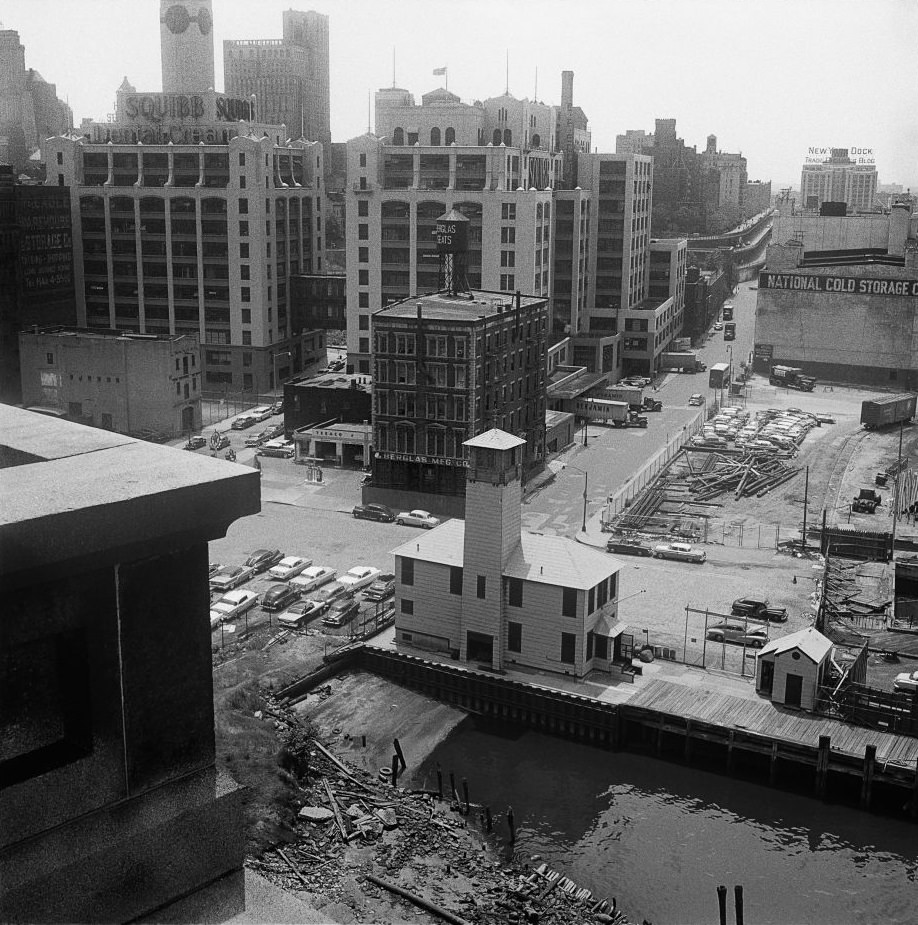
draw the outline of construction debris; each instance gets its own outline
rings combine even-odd
[[[282,739],[308,737],[308,767],[298,775],[301,807],[294,807],[294,840],[249,861],[249,865],[288,890],[305,891],[307,901],[321,907],[328,903],[352,903],[358,921],[366,914],[366,903],[407,902],[416,907],[415,916],[426,913],[442,921],[472,925],[496,922],[538,922],[544,925],[577,925],[601,921],[627,925],[629,921],[611,902],[599,899],[544,864],[534,871],[526,859],[501,860],[493,836],[473,823],[476,814],[483,819],[485,808],[472,805],[473,812],[466,814],[464,800],[427,790],[413,791],[377,780],[365,771],[349,768],[313,737],[293,712],[272,701],[266,709]],[[364,902],[355,899],[354,886],[363,891]],[[392,910],[391,915],[404,918],[408,912]]]
[[[802,469],[787,466],[771,452],[748,452],[742,457],[729,457],[722,454],[711,454],[714,462],[707,471],[689,476],[688,487],[695,501],[709,501],[728,491],[734,491],[734,499],[753,495],[760,497],[797,475]]]

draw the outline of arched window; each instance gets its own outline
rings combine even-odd
[[[393,132],[393,145],[400,146],[404,145],[404,133],[402,127],[396,127]]]
[[[541,145],[540,135],[536,132],[532,137],[532,146],[538,149]]]
[[[448,127],[445,132],[445,144],[448,145],[455,143],[455,129],[451,127]]]
[[[508,147],[512,145],[512,133],[510,129],[505,129],[503,133],[503,143]]]
[[[430,142],[431,146],[439,146],[441,142],[441,135],[440,130],[437,126],[431,129],[430,136]]]
[[[495,146],[500,145],[501,141],[501,133],[500,129],[496,129],[493,131],[492,142]]]

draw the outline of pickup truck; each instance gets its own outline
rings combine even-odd
[[[873,489],[861,489],[858,496],[853,499],[852,504],[852,511],[855,512],[872,514],[876,512],[876,508],[882,503],[882,497]]]
[[[771,607],[766,600],[748,597],[735,600],[732,605],[731,614],[735,616],[746,616],[756,619],[772,622],[786,622],[788,617],[786,608]]]

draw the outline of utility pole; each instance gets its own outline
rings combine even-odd
[[[807,528],[808,493],[808,485],[809,467],[807,465],[805,475],[805,493],[804,500],[803,523],[803,533],[802,546],[804,550],[806,548]]]
[[[892,525],[891,548],[890,552],[891,558],[895,550],[895,540],[898,516],[899,498],[899,487],[902,464],[902,454],[903,428],[904,422],[900,421],[899,445],[898,450],[897,464],[892,503],[893,508],[892,515],[893,516]]]

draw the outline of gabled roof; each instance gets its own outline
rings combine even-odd
[[[406,542],[391,551],[395,555],[446,565],[462,567],[463,563],[465,522],[460,519],[452,519],[429,531],[424,532],[416,538]]]
[[[512,553],[503,572],[504,576],[553,585],[583,589],[592,588],[621,569],[620,562],[604,553],[565,537],[544,535],[524,532],[521,536],[520,543]]]
[[[463,446],[500,450],[509,450],[524,445],[527,441],[496,428],[492,428],[464,442]]]
[[[760,655],[771,654],[778,655],[797,649],[818,665],[833,646],[832,642],[812,627],[807,628],[770,641],[760,651]]]

